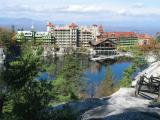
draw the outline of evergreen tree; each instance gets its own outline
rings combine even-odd
[[[62,69],[59,73],[56,80],[53,81],[54,89],[57,94],[57,99],[61,101],[64,101],[72,99],[76,99],[78,98],[78,94],[80,93],[83,82],[82,81],[82,76],[83,70],[80,66],[78,59],[73,55],[75,54],[73,54],[65,56],[64,65]]]
[[[20,39],[22,43],[25,43],[26,41],[26,39],[23,32],[21,32],[20,35]]]
[[[7,88],[9,92],[9,97],[8,101],[3,101],[6,103],[9,101],[11,101],[11,112],[13,116],[11,116],[17,119],[15,120],[37,120],[37,116],[38,118],[40,111],[46,108],[49,102],[52,97],[51,93],[52,89],[52,85],[51,82],[42,80],[38,81],[36,78],[41,68],[41,64],[38,57],[35,56],[31,54],[25,54],[25,55],[14,61],[10,63],[6,66],[6,69],[3,74],[3,81],[7,84]]]
[[[115,93],[116,88],[113,84],[114,76],[111,70],[110,66],[107,66],[107,68],[106,73],[107,71],[105,80],[102,81],[98,87],[96,91],[96,96],[99,97],[103,97],[111,95],[114,91]]]
[[[122,80],[120,82],[120,86],[123,87],[130,87],[132,82],[132,78],[133,74],[137,71],[136,70],[140,69],[144,69],[144,68],[146,65],[146,59],[145,61],[144,57],[145,59],[144,54],[142,51],[141,52],[139,48],[134,48],[132,49],[131,49],[134,56],[134,59],[132,60],[133,62],[131,66],[129,67],[124,71]]]

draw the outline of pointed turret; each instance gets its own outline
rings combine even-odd
[[[73,29],[74,29],[78,27],[78,25],[74,23],[72,23],[68,26]]]
[[[54,26],[51,22],[48,22],[47,25],[47,32],[51,32],[53,30]]]
[[[103,26],[101,24],[99,27],[99,32],[102,33],[104,32]]]
[[[33,24],[32,23],[31,30],[31,31],[35,31],[35,28]]]

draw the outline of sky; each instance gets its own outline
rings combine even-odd
[[[59,21],[74,22],[83,21],[95,23],[106,22],[107,24],[118,25],[131,26],[134,25],[141,26],[139,25],[150,26],[160,26],[160,0],[0,0],[0,17],[17,18],[29,18],[37,20],[54,21]]]
[[[77,21],[85,20],[88,21],[103,21],[107,20],[109,21],[128,20],[141,19],[142,21],[147,19],[148,20],[160,19],[160,0],[0,0],[0,17],[7,17],[30,18],[44,20],[48,20],[52,19],[56,20]]]

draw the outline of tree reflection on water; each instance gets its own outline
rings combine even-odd
[[[132,62],[128,60],[110,60],[102,62],[94,62],[89,60],[89,56],[86,55],[76,54],[76,57],[78,57],[80,65],[83,67],[84,71],[84,76],[83,78],[86,83],[85,87],[87,92],[87,96],[85,95],[87,97],[93,97],[106,96],[112,94],[117,88],[119,81],[122,77],[123,75],[123,71],[127,68],[132,64]],[[55,68],[51,75],[49,76],[51,77],[44,76],[47,77],[49,79],[54,80],[59,71],[63,68],[64,64],[64,57],[62,56],[58,57],[54,57],[50,56],[51,57],[44,58],[44,64],[51,65],[49,64],[53,63],[55,64]],[[111,71],[114,77],[111,79],[108,78],[108,71]],[[100,95],[99,96],[100,92],[97,91],[102,91],[102,89],[106,89],[105,92],[105,94]],[[43,74],[42,77],[44,77]],[[107,80],[105,79],[107,78]],[[99,94],[97,94],[98,92]]]

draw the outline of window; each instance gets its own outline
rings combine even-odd
[[[145,45],[147,45],[147,40],[144,40],[143,43]]]

